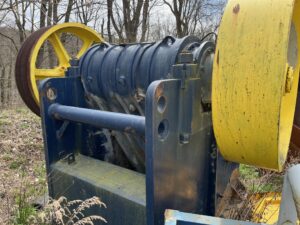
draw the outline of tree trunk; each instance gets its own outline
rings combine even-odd
[[[41,1],[40,14],[40,28],[42,28],[46,26],[47,7],[47,0],[43,0]],[[37,59],[37,66],[39,67],[42,63],[44,56],[45,48],[44,50],[44,45],[43,45],[40,50],[40,52]]]
[[[5,68],[3,67],[1,67],[0,82],[0,102],[1,106],[4,106],[5,105],[4,101],[5,91]]]
[[[48,7],[47,22],[47,26],[51,26],[53,21],[53,2],[56,0],[48,0]],[[50,43],[47,43],[48,56],[49,68],[54,68],[55,64],[54,66],[54,58],[56,57],[54,53],[53,49]]]
[[[108,13],[107,11],[108,17],[108,19],[112,22],[113,26],[117,33],[119,38],[119,42],[124,42],[124,40],[121,28],[119,28],[114,18],[113,13],[113,6],[114,0],[107,0],[107,7]]]
[[[101,28],[101,35],[103,39],[104,37],[104,29],[105,21],[106,20],[102,19]]]
[[[12,96],[13,91],[12,84],[13,79],[12,78],[14,74],[13,73],[12,69],[13,65],[11,63],[9,66],[8,77],[9,75],[8,86],[8,101],[9,105],[12,105],[13,101]]]
[[[111,11],[112,13],[111,6],[112,8],[111,0],[107,0],[107,25],[108,39],[109,43],[112,43],[112,39],[111,28]]]
[[[47,26],[51,26],[52,24],[53,9],[53,0],[48,0],[48,6],[47,21]]]
[[[68,0],[67,11],[66,9],[65,18],[65,22],[69,22],[70,21],[70,17],[72,10],[74,1],[73,3],[73,0]]]
[[[47,0],[43,0],[41,1],[40,14],[40,28],[41,28],[45,27],[46,23],[47,7]]]
[[[54,25],[58,23],[58,7],[60,0],[53,0],[53,23]]]
[[[149,14],[149,0],[145,0],[144,3],[143,10],[142,27],[142,35],[140,40],[141,42],[145,42],[146,40],[146,35],[148,28],[148,24],[149,18],[148,20]]]

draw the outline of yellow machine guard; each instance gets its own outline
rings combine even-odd
[[[277,170],[282,170],[287,155],[291,134],[294,116],[299,77],[299,68],[300,24],[300,0],[229,0],[220,27],[213,72],[212,99],[213,124],[218,146],[224,158],[231,161]]]

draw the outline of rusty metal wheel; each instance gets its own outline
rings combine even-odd
[[[39,39],[49,28],[43,28],[33,33],[30,37],[26,39],[21,48],[19,51],[16,61],[15,70],[15,74],[16,84],[20,95],[24,102],[35,114],[40,115],[40,109],[38,103],[34,100],[33,96],[33,92],[31,88],[30,73],[30,56],[33,49]]]
[[[80,58],[93,43],[100,43],[104,41],[98,33],[84,25],[77,23],[66,23],[57,25],[49,27],[43,28],[35,32],[25,40],[18,54],[15,67],[15,77],[18,90],[24,102],[35,114],[40,115],[38,85],[39,81],[47,78],[64,77],[66,69],[70,66],[69,61],[71,57],[65,47],[61,39],[62,34],[67,33],[73,35],[77,38],[82,41],[82,45],[75,57]],[[52,46],[55,55],[57,59],[58,65],[53,68],[39,68],[36,64],[40,50],[46,41]]]

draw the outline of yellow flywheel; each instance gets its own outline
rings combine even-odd
[[[212,104],[214,130],[218,146],[225,159],[236,162],[243,163],[276,170],[282,170],[287,156],[294,118],[299,76],[300,19],[300,0],[229,0],[221,24],[219,32],[213,71]]]
[[[90,47],[95,43],[105,42],[98,33],[86,26],[78,23],[65,23],[63,24],[55,25],[50,27],[46,27],[39,30],[30,35],[23,44],[19,52],[16,62],[15,73],[17,86],[21,96],[25,103],[32,111],[38,115],[40,114],[38,85],[38,81],[46,78],[59,77],[64,77],[66,69],[70,66],[69,62],[71,58],[66,48],[61,40],[61,36],[64,34],[70,34],[76,37],[82,41],[82,45],[75,58],[80,58],[86,51]],[[51,44],[58,62],[58,65],[51,69],[45,69],[37,67],[38,54],[43,45],[46,41]]]

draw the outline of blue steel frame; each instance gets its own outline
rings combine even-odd
[[[216,183],[217,159],[217,150],[212,129],[211,112],[208,104],[203,105],[203,81],[200,76],[197,65],[186,59],[191,59],[186,53],[181,56],[183,62],[172,66],[173,79],[155,81],[147,88],[146,100],[145,117],[90,109],[85,99],[86,93],[83,86],[82,77],[78,75],[78,64],[73,62],[65,78],[56,78],[44,80],[40,86],[41,110],[48,178],[49,194],[53,199],[63,195],[71,199],[84,199],[95,195],[101,197],[111,209],[102,214],[112,225],[164,225],[164,211],[169,208],[187,212],[208,215],[214,215],[216,186],[224,187],[228,182],[221,180],[220,184]],[[95,157],[88,157],[90,152],[89,137],[89,131],[96,128],[99,132],[103,128],[138,134],[145,137],[146,171],[146,176],[101,161],[106,153],[105,141],[99,137],[100,148],[96,149],[99,155]],[[228,163],[222,162],[220,170]],[[227,171],[227,175],[231,173],[231,167]],[[99,170],[104,174],[97,174]]]
[[[164,211],[168,208],[174,208],[185,211],[213,215],[215,188],[215,170],[216,156],[215,149],[212,147],[214,143],[211,124],[211,112],[200,112],[201,102],[197,101],[200,94],[200,79],[186,80],[186,87],[182,88],[182,80],[168,80],[153,82],[147,91],[146,106],[146,127],[144,121],[145,117],[121,114],[88,109],[80,96],[84,95],[79,77],[67,77],[50,79],[43,82],[41,86],[42,115],[46,154],[47,169],[49,176],[49,191],[51,198],[59,197],[63,189],[70,189],[65,192],[69,198],[74,199],[83,197],[74,194],[78,188],[66,183],[56,183],[57,175],[66,180],[72,180],[79,188],[85,185],[77,176],[71,178],[56,169],[62,159],[68,162],[64,171],[79,159],[81,159],[80,153],[89,147],[85,141],[88,137],[86,130],[92,126],[110,128],[130,132],[141,133],[141,127],[144,126],[146,141],[146,161],[147,165],[146,178],[146,187],[147,211],[146,215],[147,225],[164,225]],[[139,224],[137,222],[122,220],[124,225]],[[50,99],[46,94],[50,91],[56,95]],[[117,117],[123,119],[123,123],[118,123]],[[111,215],[107,215],[108,219],[113,219]],[[160,101],[163,97],[165,106]],[[145,224],[139,220],[140,225]],[[107,201],[108,205],[113,203]],[[64,90],[68,90],[67,94]],[[120,199],[124,198],[120,195]]]
[[[60,79],[50,79],[43,82],[40,90],[42,105],[43,131],[45,143],[49,190],[51,197],[59,197],[63,190],[67,197],[72,199],[85,198],[95,194],[108,200],[112,210],[106,212],[105,217],[110,219],[112,225],[116,224],[131,225],[164,225],[239,225],[255,225],[255,223],[229,220],[192,214],[194,212],[201,214],[210,214],[216,186],[215,181],[216,153],[212,147],[214,143],[211,125],[210,112],[199,111],[200,104],[197,100],[201,83],[201,79],[181,80],[177,79],[156,81],[152,83],[147,92],[146,107],[146,117],[110,113],[88,109],[81,95],[85,95],[79,77],[69,77]],[[85,141],[87,137],[87,130],[90,126],[101,127],[106,127],[127,132],[135,132],[143,134],[143,126],[146,136],[146,158],[147,162],[146,185],[146,194],[138,191],[144,188],[143,184],[139,186],[135,182],[144,182],[143,175],[133,174],[125,169],[110,166],[101,161],[93,160],[77,154],[84,154],[84,150],[89,147]],[[295,166],[289,170],[286,176],[278,225],[284,224],[288,221],[295,224],[300,213],[299,206],[299,178],[300,166]],[[97,172],[93,168],[99,169],[106,178],[107,174],[120,175],[131,178],[134,182],[125,183],[120,182],[110,190],[102,186],[114,179],[110,176],[105,179],[99,174],[95,176],[89,174]],[[179,211],[170,210],[164,211],[169,208],[173,208],[191,213],[183,213]],[[103,179],[103,184],[96,183],[97,179]],[[74,168],[81,174],[69,172]],[[116,120],[121,118],[122,122],[116,125]],[[221,160],[219,164],[223,166],[227,163]],[[228,171],[232,170],[235,166],[230,165]],[[130,186],[132,190],[121,190],[126,188]],[[147,205],[145,201],[144,195],[146,195]],[[67,94],[62,90],[68,90]],[[120,209],[124,210],[120,214]],[[199,159],[203,160],[200,164]]]
[[[44,80],[40,86],[41,108],[42,124],[44,141],[49,193],[50,197],[56,199],[63,195],[70,200],[82,199],[83,200],[95,196],[100,197],[107,205],[108,209],[91,209],[90,213],[103,216],[112,225],[146,225],[146,214],[145,210],[146,204],[145,195],[145,176],[132,171],[127,170],[96,159],[89,154],[91,146],[89,144],[90,137],[88,131],[96,128],[88,124],[73,122],[73,120],[62,120],[59,115],[61,108],[55,108],[56,104],[72,106],[71,111],[73,113],[83,108],[88,108],[84,99],[84,93],[80,77],[76,77],[56,78]],[[97,150],[100,155],[104,155],[106,150],[102,145]],[[53,94],[50,99],[47,95],[50,89]],[[99,112],[91,109],[89,112],[93,117],[93,113]],[[105,144],[105,140],[100,140],[100,143]],[[94,224],[103,224],[99,222]]]
[[[201,79],[185,80],[166,80],[153,82],[148,89],[146,101],[146,157],[147,163],[146,167],[147,207],[147,225],[160,225],[164,223],[164,213],[165,209],[174,208],[182,211],[198,213],[208,215],[214,215],[215,173],[216,154],[212,147],[214,143],[212,131],[211,116],[211,112],[204,112],[201,108],[200,95]],[[182,82],[187,83],[183,89]]]

